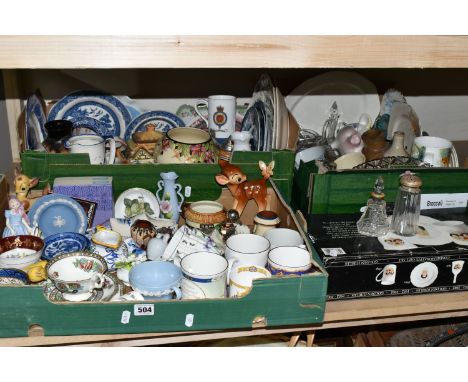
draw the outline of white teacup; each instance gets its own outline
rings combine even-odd
[[[229,95],[212,95],[206,100],[198,100],[195,109],[197,113],[207,124],[210,130],[214,132],[216,139],[222,139],[229,138],[231,134],[235,131],[236,115],[236,97]],[[199,106],[205,104],[208,108],[208,120],[199,112]]]
[[[323,160],[324,158],[325,151],[325,147],[323,146],[313,146],[315,147],[310,147],[297,153],[295,157],[295,168],[298,169],[302,160],[305,163],[309,162],[316,159]]]
[[[306,249],[297,247],[277,247],[269,251],[268,258],[268,268],[272,275],[301,275],[309,272],[312,266],[311,257],[310,253]]]
[[[89,155],[91,164],[114,164],[116,149],[116,144],[114,138],[109,138],[105,139],[98,135],[84,134],[70,137],[64,144],[65,148],[69,149],[71,153],[88,153]],[[106,158],[106,143],[109,143],[109,152]]]
[[[304,240],[298,231],[286,228],[275,228],[268,231],[263,236],[268,239],[271,245],[271,249],[281,246],[291,246],[298,247],[304,244]]]
[[[180,266],[183,276],[181,284],[182,299],[224,298],[226,297],[226,292],[228,261],[223,257],[213,253],[204,251],[205,252],[197,252],[186,255],[180,262]]]
[[[229,264],[229,274],[234,264],[254,265],[260,267],[265,267],[266,263],[267,263],[268,253],[270,249],[270,241],[264,237],[254,234],[237,234],[237,235],[230,236],[226,242],[225,256]]]
[[[252,288],[253,280],[263,278],[271,278],[271,273],[265,268],[252,265],[239,265],[241,266],[234,267],[231,271],[229,281],[229,297],[235,297],[239,298],[244,296],[249,293]]]
[[[436,167],[448,167],[449,165],[452,146],[452,142],[446,139],[432,136],[422,136],[414,139],[411,155],[413,158],[418,159],[431,164]]]
[[[64,299],[71,301],[82,301],[87,299],[91,296],[94,289],[102,289],[104,281],[103,275],[107,270],[107,265],[105,259],[101,256],[93,253],[83,252],[75,252],[60,255],[53,257],[47,265],[46,270],[48,277],[55,285],[58,290],[62,292]]]
[[[397,266],[394,264],[387,264],[378,274],[375,279],[376,281],[381,283],[383,285],[392,285],[395,283],[396,273]]]

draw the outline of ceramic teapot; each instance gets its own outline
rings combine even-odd
[[[162,260],[164,252],[168,244],[171,235],[167,234],[162,235],[157,233],[157,236],[149,240],[147,246],[147,258],[150,260]]]

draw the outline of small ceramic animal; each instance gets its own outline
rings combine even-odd
[[[220,159],[218,163],[221,168],[221,173],[215,176],[217,183],[221,185],[226,185],[234,198],[234,202],[232,208],[236,210],[241,215],[248,201],[254,199],[258,206],[258,211],[262,211],[267,209],[267,181],[273,173],[275,162],[273,161],[266,165],[263,161],[259,161],[259,165],[263,178],[251,181],[247,181],[247,177],[238,166],[233,165],[228,162]]]
[[[41,196],[49,194],[51,191],[49,183],[42,191],[41,194],[33,198],[29,194],[31,189],[37,185],[39,181],[39,177],[31,178],[21,173],[19,169],[16,167],[14,172],[15,176],[14,183],[15,187],[15,191],[17,199],[22,203],[26,212],[28,211],[31,205],[31,200]]]

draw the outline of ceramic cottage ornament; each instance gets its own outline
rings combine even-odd
[[[221,173],[215,176],[217,183],[221,185],[226,185],[234,198],[232,209],[236,210],[241,215],[248,201],[254,199],[258,206],[258,211],[262,211],[267,209],[267,181],[273,173],[275,162],[273,161],[266,165],[263,161],[259,161],[259,165],[263,178],[251,181],[247,181],[247,177],[238,166],[233,165],[223,160],[219,160],[219,164],[221,168]]]

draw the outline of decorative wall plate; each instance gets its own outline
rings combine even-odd
[[[41,197],[30,209],[28,216],[32,225],[37,225],[41,230],[46,238],[51,235],[59,233],[70,232],[76,232],[82,234],[86,233],[87,225],[87,216],[84,210],[78,202],[68,196],[57,194],[50,194]]]
[[[416,266],[412,271],[410,276],[410,280],[412,284],[416,287],[420,288],[424,288],[430,286],[436,279],[438,275],[438,268],[434,263],[430,262],[425,262]]]
[[[119,136],[123,138],[127,127],[131,120],[131,116],[124,104],[117,98],[111,95],[101,92],[88,90],[90,91],[77,91],[66,96],[57,102],[50,111],[47,120],[65,119],[74,122],[85,117],[92,118],[99,121],[106,129],[99,135],[108,136]]]
[[[42,254],[42,258],[46,260],[50,260],[55,256],[65,253],[78,252],[82,251],[88,248],[90,244],[89,239],[85,236],[81,234],[73,232],[66,232],[48,236],[44,241],[44,248]]]
[[[126,130],[125,134],[124,139],[127,140],[131,138],[133,133],[139,131],[145,131],[148,124],[153,124],[156,126],[155,130],[163,132],[166,132],[171,129],[177,127],[184,127],[185,123],[176,115],[169,112],[163,111],[150,111],[140,115],[136,118],[131,121]]]
[[[46,122],[46,118],[45,113],[43,108],[43,104],[40,98],[36,93],[28,97],[26,105],[25,118],[26,128],[25,133],[26,149],[33,150],[39,150],[43,151],[42,143],[47,135],[44,126]]]
[[[299,124],[302,129],[311,129],[321,134],[324,122],[328,118],[330,106],[336,101],[340,116],[340,121],[348,123],[358,122],[362,113],[367,113],[372,119],[376,118],[380,110],[380,99],[376,88],[374,84],[366,78],[359,74],[354,72],[338,71],[331,71],[311,78],[300,85],[289,94],[286,98],[286,103],[288,108]]]

